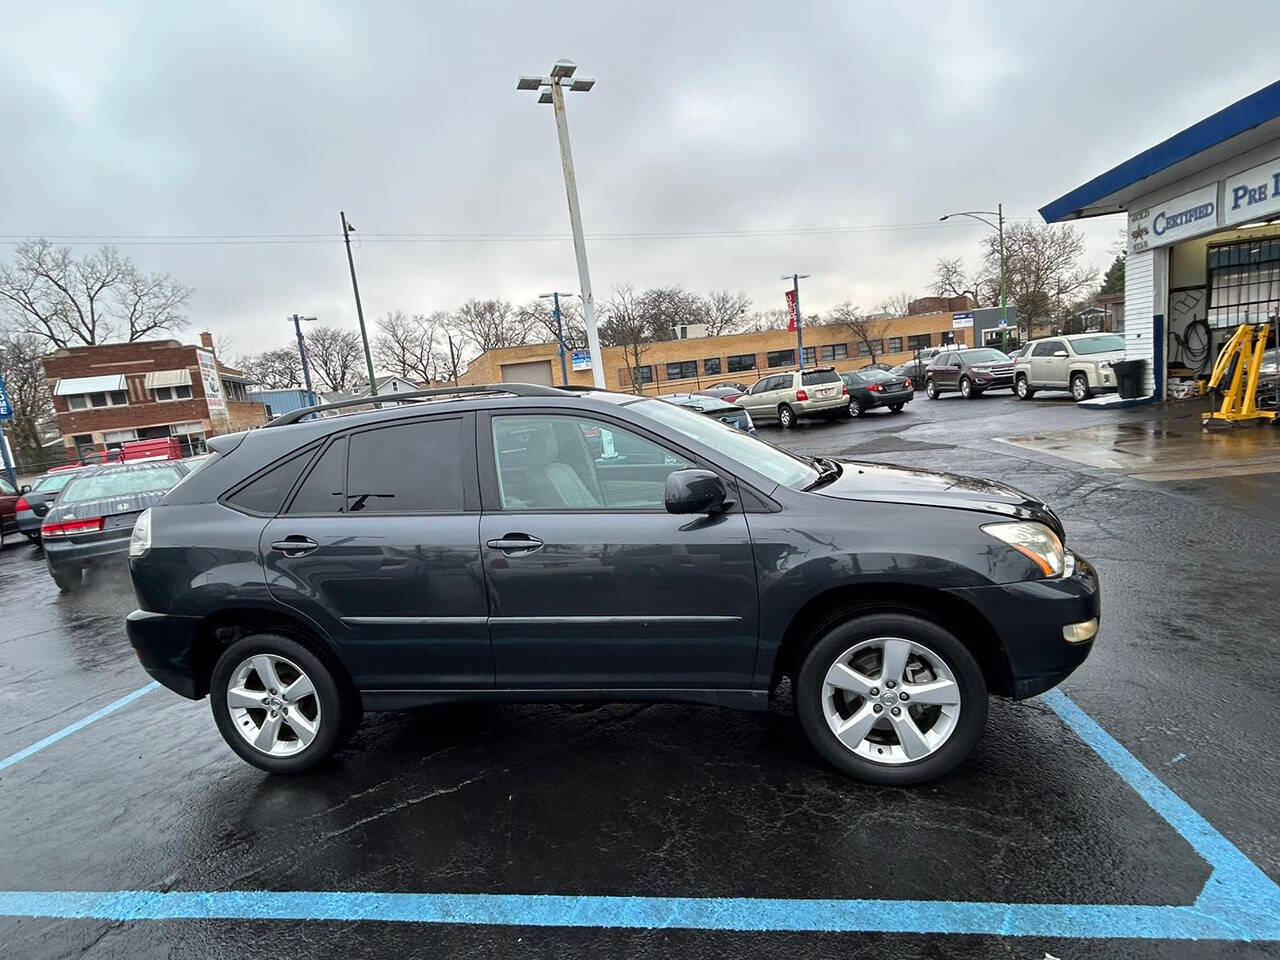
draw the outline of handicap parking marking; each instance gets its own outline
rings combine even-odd
[[[159,687],[158,682],[153,681],[149,683],[34,743],[0,760],[0,772],[9,767],[128,705],[144,695]]]
[[[798,899],[298,891],[0,891],[0,915],[27,918],[94,919],[114,922],[195,919],[367,921],[470,925],[804,932],[809,931],[1234,941],[1280,940],[1280,887],[1060,690],[1042,697],[1055,714],[1197,852],[1213,870],[1193,904],[1178,906],[1017,903],[947,901]],[[149,687],[129,695],[136,700]]]

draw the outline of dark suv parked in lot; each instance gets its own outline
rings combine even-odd
[[[1005,354],[993,348],[972,348],[941,352],[931,360],[926,371],[926,394],[930,400],[937,399],[945,390],[957,390],[967,400],[981,395],[986,389],[1001,388],[1013,388],[1014,361]]]
[[[210,696],[217,725],[230,746],[249,763],[277,773],[307,769],[342,745],[367,711],[463,700],[678,701],[763,710],[781,678],[790,677],[802,726],[819,754],[848,774],[876,783],[917,783],[943,774],[969,755],[984,728],[988,693],[1024,699],[1057,684],[1088,656],[1099,622],[1098,582],[1091,566],[1064,548],[1062,522],[1043,502],[996,483],[916,470],[796,456],[704,415],[651,398],[518,384],[400,394],[394,407],[309,420],[301,410],[263,429],[209,440],[213,456],[137,520],[129,563],[140,608],[128,616],[127,631],[143,665],[160,682],[190,699]]]

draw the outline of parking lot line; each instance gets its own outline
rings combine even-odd
[[[1054,690],[1043,697],[1059,718],[1209,863],[1213,871],[1194,904],[1182,906],[1057,904],[939,901],[478,894],[305,891],[0,891],[0,915],[28,918],[61,918],[124,921],[206,919],[372,921],[444,924],[776,931],[880,932],[1093,938],[1280,940],[1280,887],[1062,692]],[[98,712],[102,716],[147,692],[151,684]],[[58,739],[98,718],[94,715],[54,736]]]
[[[140,688],[112,702],[90,714],[1,760],[0,771],[7,768],[122,708],[159,686],[157,682],[153,681]]]

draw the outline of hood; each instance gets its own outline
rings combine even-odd
[[[849,500],[935,506],[977,511],[1042,522],[1054,529],[1066,542],[1061,520],[1044,502],[1009,486],[997,482],[954,474],[860,462],[841,461],[842,473],[838,478],[814,490],[814,494]]]

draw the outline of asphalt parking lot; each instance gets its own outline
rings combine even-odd
[[[0,957],[375,955],[806,957],[1264,957],[1280,953],[1280,827],[1275,816],[1280,740],[1275,734],[1280,473],[1155,482],[1013,445],[1000,438],[1151,420],[1151,409],[1091,413],[1048,397],[1028,405],[995,394],[974,401],[918,399],[903,413],[761,433],[795,450],[993,476],[1045,498],[1064,516],[1070,545],[1097,565],[1104,588],[1103,630],[1094,654],[1057,694],[1020,704],[994,702],[982,745],[954,776],[910,791],[853,784],[824,765],[808,746],[784,699],[767,715],[685,706],[467,706],[371,716],[336,762],[303,777],[275,779],[240,762],[218,737],[207,705],[150,689],[122,633],[132,596],[123,575],[67,599],[49,581],[38,549],[12,540],[0,555],[0,892]]]

